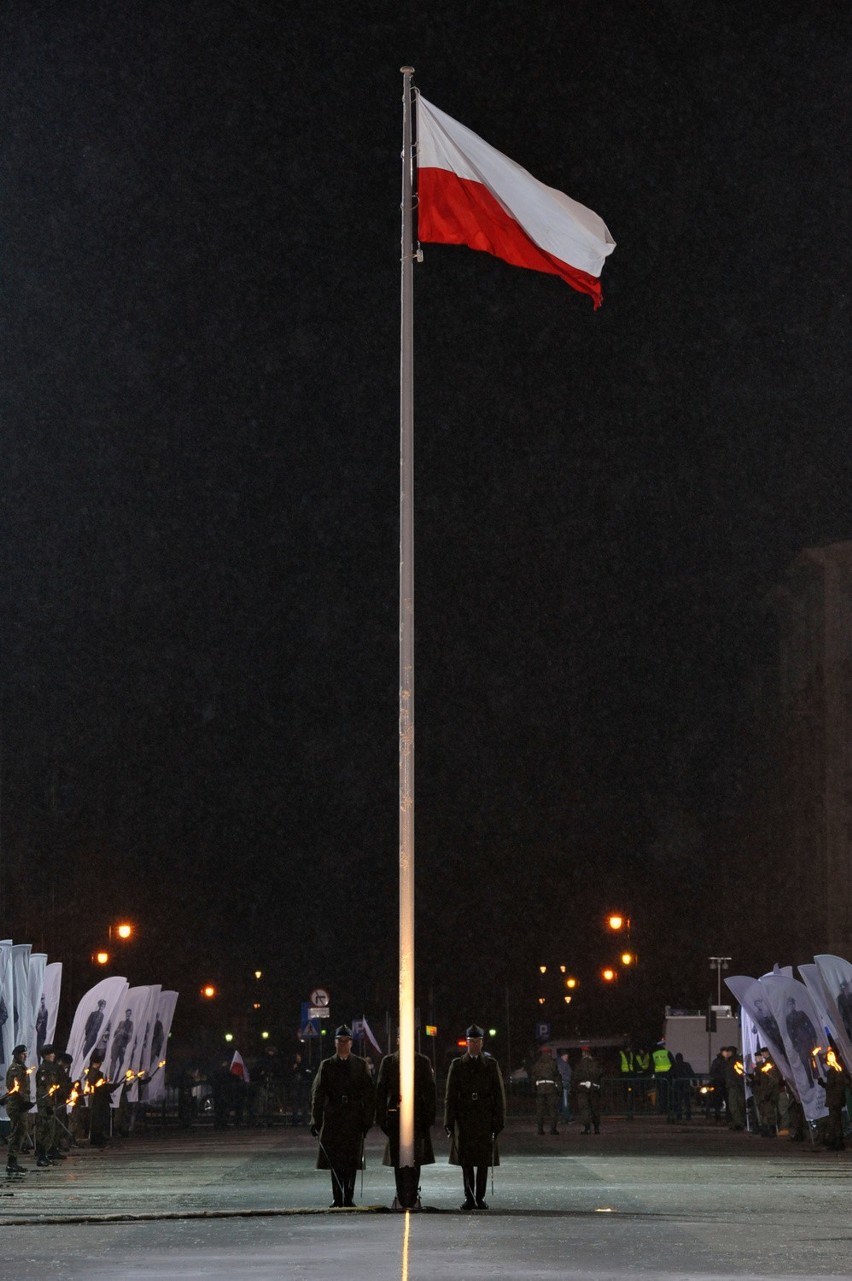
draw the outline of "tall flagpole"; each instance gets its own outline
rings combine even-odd
[[[414,416],[413,393],[413,269],[415,250],[413,235],[413,186],[414,160],[412,130],[412,67],[401,67],[404,76],[401,229],[400,453],[400,570],[399,627],[399,940],[400,1170],[410,1172],[405,1181],[404,1209],[416,1205],[417,1190],[414,1166],[414,702],[414,579],[413,438]]]

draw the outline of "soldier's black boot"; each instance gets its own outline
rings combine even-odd
[[[38,1149],[37,1153],[36,1166],[39,1168],[48,1168],[52,1165],[44,1152]]]
[[[17,1160],[16,1156],[10,1155],[7,1161],[6,1170],[7,1176],[12,1176],[23,1175],[27,1173],[26,1168],[20,1165]]]

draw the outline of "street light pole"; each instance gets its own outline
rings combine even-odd
[[[721,979],[722,971],[727,970],[728,965],[732,958],[728,956],[714,956],[709,958],[711,970],[715,970],[717,978],[717,1006],[721,1006]]]

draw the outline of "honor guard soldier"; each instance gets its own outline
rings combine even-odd
[[[407,1194],[400,1168],[400,1063],[398,1050],[393,1054],[384,1056],[379,1067],[376,1091],[376,1122],[388,1139],[382,1163],[394,1167],[397,1194],[394,1208],[405,1208]],[[426,1055],[414,1053],[414,1186],[419,1189],[420,1171],[423,1164],[435,1164],[435,1159],[430,1130],[436,1119],[436,1093],[432,1066]]]
[[[348,1026],[342,1024],[335,1032],[335,1055],[322,1061],[313,1084],[311,1107],[311,1134],[319,1140],[316,1169],[330,1169],[333,1195],[332,1208],[353,1207],[356,1171],[363,1166],[364,1137],[374,1122],[374,1092],[371,1078],[365,1059],[351,1054],[352,1032]]]
[[[497,1137],[503,1128],[505,1120],[505,1093],[501,1074],[495,1060],[482,1052],[484,1030],[477,1025],[471,1025],[466,1031],[467,1053],[453,1060],[450,1066],[446,1087],[444,1125],[451,1142],[449,1162],[462,1167],[465,1200],[461,1210],[486,1210],[485,1194],[489,1167],[499,1165]]]

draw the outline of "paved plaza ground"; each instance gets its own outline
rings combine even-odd
[[[678,1126],[650,1118],[604,1122],[601,1136],[582,1136],[576,1124],[539,1139],[529,1121],[510,1121],[487,1213],[461,1214],[461,1172],[447,1164],[443,1136],[436,1142],[438,1164],[423,1171],[423,1212],[392,1213],[393,1172],[381,1165],[380,1132],[370,1132],[363,1186],[356,1189],[357,1209],[329,1211],[330,1176],[313,1168],[315,1143],[304,1129],[151,1131],[145,1136],[116,1140],[106,1152],[79,1148],[61,1165],[0,1186],[0,1248],[7,1273],[60,1279],[247,1278],[316,1281],[350,1276],[358,1281],[505,1278],[622,1281],[638,1278],[852,1278],[852,1152],[832,1153],[801,1144],[735,1134],[702,1120]]]

